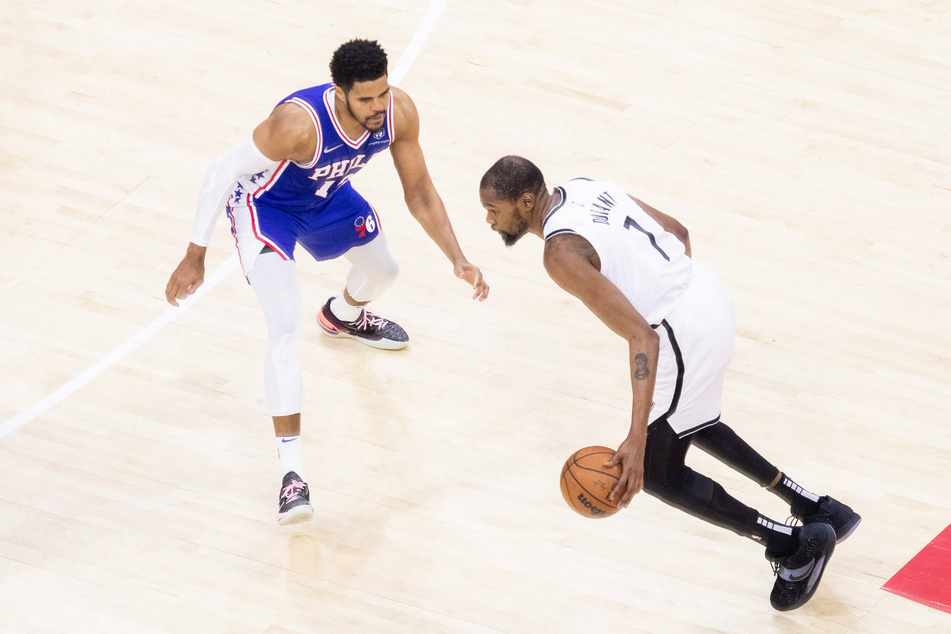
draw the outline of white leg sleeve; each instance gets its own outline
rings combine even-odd
[[[265,361],[265,392],[272,416],[284,416],[299,413],[301,409],[302,395],[302,381],[298,361],[298,351],[302,325],[302,301],[295,261],[282,259],[277,253],[269,252],[258,256],[255,266],[248,274],[248,278],[264,310],[268,331],[267,351]]]
[[[368,302],[378,298],[391,286],[398,276],[399,272],[399,266],[389,251],[385,236],[382,232],[368,244],[349,250],[344,256],[353,265],[347,277],[346,288],[351,297],[359,302]]]

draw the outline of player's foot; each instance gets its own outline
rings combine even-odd
[[[834,529],[836,536],[836,543],[840,543],[849,537],[855,530],[861,521],[861,516],[856,513],[848,506],[828,496],[825,496],[819,499],[817,508],[814,512],[800,516],[796,516],[804,525],[817,522],[830,525]]]
[[[815,593],[827,564],[834,550],[836,537],[834,529],[826,523],[810,523],[799,528],[799,547],[793,554],[780,558],[767,550],[766,557],[772,563],[776,579],[770,598],[771,606],[777,610],[786,611],[798,608],[805,604]]]
[[[376,348],[394,350],[405,348],[408,344],[408,336],[402,327],[394,322],[387,320],[364,309],[358,319],[352,322],[344,322],[337,318],[330,309],[331,297],[318,313],[317,318],[320,326],[327,335],[335,337],[350,337]]]
[[[279,507],[278,524],[283,526],[308,521],[314,516],[314,510],[310,503],[308,486],[295,471],[290,471],[284,476],[279,501]]]

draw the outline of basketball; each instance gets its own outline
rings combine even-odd
[[[606,467],[602,464],[614,456],[615,450],[601,446],[591,446],[579,450],[569,457],[562,470],[560,486],[563,497],[571,508],[584,517],[597,519],[611,516],[617,512],[617,500],[609,502],[607,498],[615,484],[619,481],[622,466]]]

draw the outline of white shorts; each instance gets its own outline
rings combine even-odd
[[[724,379],[734,348],[734,307],[728,292],[712,272],[694,262],[692,282],[681,297],[673,311],[654,329],[660,336],[660,346],[650,423],[665,418],[680,438],[719,422],[721,409]]]

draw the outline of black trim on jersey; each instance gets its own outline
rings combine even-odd
[[[685,368],[681,351],[677,342],[672,328],[666,319],[660,323],[666,330],[677,365],[678,372],[675,387],[670,406],[665,414],[660,418],[668,418],[676,411],[682,391]]]
[[[694,434],[699,431],[703,429],[711,426],[720,422],[720,416],[719,414],[712,420],[701,424],[695,427],[683,432],[678,433],[678,438],[683,438],[690,435]]]
[[[565,190],[561,186],[557,186],[554,192],[560,192],[562,198],[560,202],[553,208],[548,212],[543,220],[543,233],[544,231],[544,227],[550,217],[566,203],[567,198]]]
[[[553,232],[549,235],[545,237],[546,243],[550,239],[555,236],[564,234],[568,233],[576,235],[580,235],[575,231],[571,229],[567,228],[563,228]]]

